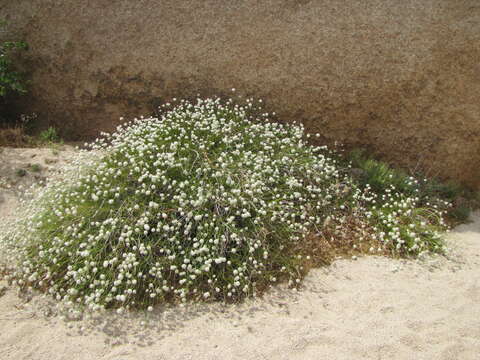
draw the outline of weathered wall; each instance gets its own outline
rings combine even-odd
[[[225,93],[234,86],[242,94],[265,98],[268,109],[276,111],[284,121],[301,120],[309,130],[322,132],[325,141],[338,140],[350,145],[368,145],[372,151],[400,165],[413,167],[419,164],[434,173],[455,178],[474,186],[480,186],[480,2],[476,0],[189,0],[84,0],[0,0],[0,14],[10,19],[12,33],[20,34],[32,46],[24,66],[32,71],[32,91],[23,105],[26,112],[37,112],[45,123],[58,124],[71,136],[89,137],[118,123],[118,118],[148,113],[160,102],[173,96],[182,97]]]

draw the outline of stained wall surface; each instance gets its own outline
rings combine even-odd
[[[191,97],[197,95],[227,94],[233,86],[240,94],[264,99],[267,110],[276,112],[280,121],[302,121],[311,132],[320,132],[324,142],[338,141],[351,146],[364,146],[385,159],[408,168],[420,167],[432,174],[455,179],[480,188],[480,2],[476,0],[188,0],[84,0],[0,0],[0,15],[10,21],[9,32],[27,41],[31,47],[21,65],[31,73],[31,92],[20,104],[25,113],[36,112],[43,124],[56,124],[69,139],[94,137],[102,130],[110,130],[119,123],[119,116],[131,117],[152,112],[158,104],[173,97]]]

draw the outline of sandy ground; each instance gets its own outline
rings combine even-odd
[[[157,309],[152,313],[135,313],[123,316],[107,313],[88,319],[79,319],[59,314],[53,301],[42,296],[20,297],[4,283],[0,283],[0,359],[89,359],[159,359],[196,359],[407,359],[480,360],[480,213],[475,213],[471,223],[458,227],[447,236],[452,250],[447,258],[438,256],[415,261],[397,260],[371,256],[353,260],[337,260],[333,266],[312,271],[306,280],[304,288],[299,292],[277,287],[262,299],[252,300],[240,305],[193,305],[186,308],[170,307]],[[0,215],[4,217],[13,213],[16,200],[12,189],[3,189],[0,194],[5,199],[0,205]],[[14,164],[14,168],[31,159],[21,151],[23,161]],[[59,164],[69,156],[68,152],[57,155]],[[36,150],[38,156],[47,156],[49,150]]]
[[[24,192],[24,190],[34,183],[44,182],[49,178],[54,177],[60,167],[64,166],[74,155],[75,151],[73,146],[67,145],[56,145],[49,148],[12,148],[0,147],[0,221],[14,214],[14,209],[17,203],[18,195]]]

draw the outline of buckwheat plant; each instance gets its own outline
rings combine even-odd
[[[307,237],[342,233],[352,215],[365,226],[361,238],[374,238],[385,248],[397,253],[411,254],[440,249],[441,210],[431,207],[419,209],[415,198],[404,196],[393,189],[383,195],[356,186],[325,147],[311,146],[301,125],[282,125],[269,120],[249,98],[243,106],[217,98],[163,105],[160,117],[142,118],[118,127],[115,133],[102,135],[56,180],[37,190],[32,200],[24,203],[25,215],[0,236],[6,258],[4,270],[9,280],[24,288],[32,287],[45,291],[69,305],[95,310],[113,307],[119,312],[132,308],[152,309],[155,304],[166,301],[181,302],[200,299],[235,300],[254,295],[281,280],[297,285],[304,273],[304,261],[311,258],[304,245]]]

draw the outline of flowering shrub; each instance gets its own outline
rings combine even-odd
[[[336,239],[358,237],[358,242],[377,243],[370,251],[388,251],[401,254],[411,254],[442,249],[439,232],[442,228],[441,211],[433,207],[417,208],[418,199],[403,194],[392,187],[379,194],[366,187],[357,186],[326,148],[309,145],[302,126],[277,124],[268,120],[268,114],[258,115],[252,100],[248,100],[244,106],[235,105],[232,100],[200,99],[194,104],[183,100],[176,106],[165,105],[161,117],[136,120],[97,140],[90,146],[92,151],[84,151],[71,168],[65,170],[61,179],[50,183],[27,205],[26,214],[2,239],[10,268],[8,278],[23,287],[36,287],[71,305],[80,304],[94,310],[115,306],[120,312],[131,307],[151,308],[156,303],[164,301],[186,301],[190,299],[237,299],[252,295],[280,280],[299,283],[310,261],[321,260],[322,239],[333,245]]]

